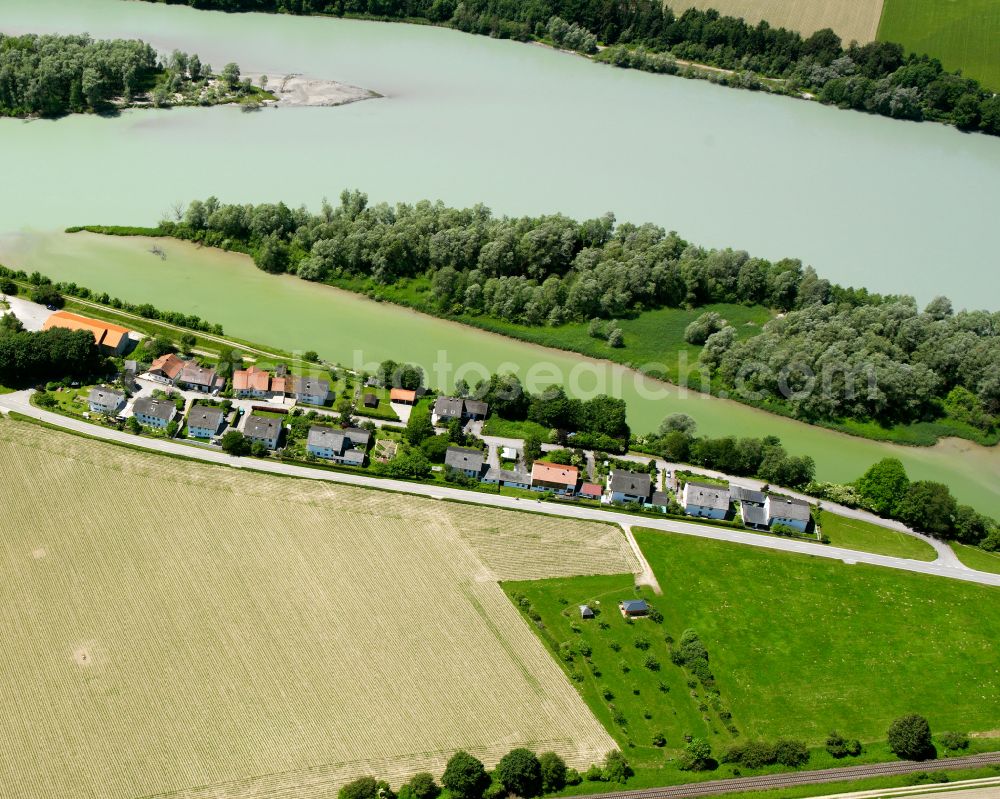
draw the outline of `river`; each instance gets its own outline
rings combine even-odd
[[[922,451],[846,437],[710,398],[685,399],[622,368],[548,351],[296,280],[263,275],[239,257],[172,246],[167,263],[151,258],[140,243],[62,235],[60,228],[79,223],[150,224],[189,199],[215,194],[225,201],[283,201],[314,206],[348,186],[362,188],[375,200],[438,198],[455,205],[484,202],[500,212],[593,215],[612,208],[621,220],[657,222],[700,244],[739,247],[768,257],[797,256],[837,281],[914,294],[923,301],[941,292],[968,306],[1000,308],[997,257],[992,232],[1000,207],[1000,141],[935,125],[905,123],[691,81],[613,69],[536,46],[493,40],[430,27],[282,16],[230,15],[120,0],[4,0],[0,30],[86,32],[96,36],[139,36],[163,50],[179,46],[219,68],[232,59],[249,71],[304,73],[372,88],[386,97],[335,109],[273,109],[250,115],[228,108],[128,112],[112,120],[80,115],[55,121],[0,120],[5,189],[0,195],[0,260],[121,296],[204,316],[238,336],[290,349],[313,349],[348,364],[388,357],[455,366],[475,362],[486,368],[542,369],[541,363],[580,383],[579,394],[603,387],[628,399],[633,428],[647,431],[671,410],[683,409],[698,419],[702,433],[779,434],[792,451],[813,455],[822,479],[849,480],[882,455],[899,454],[913,477],[944,479],[961,499],[1000,515],[1000,453],[951,441]]]

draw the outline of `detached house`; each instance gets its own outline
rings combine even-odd
[[[292,382],[292,392],[299,402],[316,405],[322,405],[326,403],[330,393],[330,385],[329,381],[315,378],[295,377]]]
[[[214,369],[201,366],[193,361],[187,361],[184,365],[177,379],[177,384],[186,389],[209,393],[223,387],[224,383]]]
[[[686,515],[717,519],[724,519],[729,510],[730,502],[730,496],[728,487],[698,483],[689,481],[685,484],[683,492],[683,502]]]
[[[124,394],[107,388],[99,387],[95,387],[89,392],[88,401],[90,411],[94,413],[112,416],[117,415],[118,411],[125,405],[125,398]]]
[[[217,434],[222,424],[224,416],[223,411],[219,408],[195,404],[189,413],[187,422],[189,435],[196,438],[210,439]]]
[[[175,384],[186,363],[173,353],[169,353],[155,359],[152,363],[148,371],[149,377],[160,382],[171,384]]]
[[[579,474],[577,467],[551,463],[542,461],[535,461],[532,467],[531,478],[531,489],[538,491],[552,491],[557,494],[568,495],[575,495]]]
[[[445,459],[445,466],[461,472],[468,477],[479,478],[481,474],[484,461],[484,454],[481,450],[461,447],[452,446],[446,450]]]
[[[530,489],[531,481],[530,474],[526,471],[519,467],[512,470],[508,470],[495,467],[490,467],[482,478],[482,482],[491,484],[495,484],[504,487],[510,487],[524,489]]]
[[[268,449],[273,450],[277,448],[281,430],[281,423],[279,419],[271,417],[265,417],[251,413],[247,418],[243,429],[244,436],[252,442],[264,444]]]
[[[464,420],[468,419],[477,420],[484,419],[488,411],[488,403],[478,400],[449,397],[437,397],[432,412],[432,424],[446,424],[453,420]]]
[[[307,452],[314,456],[350,465],[364,465],[366,454],[371,438],[369,431],[358,428],[352,428],[341,430],[320,425],[312,425],[309,430],[307,438]]]
[[[133,402],[133,414],[140,424],[159,429],[164,429],[174,417],[176,410],[175,403],[171,400],[141,397]]]
[[[271,377],[268,371],[252,366],[247,369],[234,371],[232,376],[233,390],[236,397],[246,397],[267,398],[271,396]]]
[[[649,500],[652,489],[652,482],[651,477],[648,473],[634,472],[622,469],[613,469],[609,475],[607,497],[611,502],[624,503],[637,503],[646,504]]]
[[[773,495],[768,495],[765,501],[764,508],[768,526],[772,527],[777,523],[794,529],[800,532],[805,532],[811,521],[811,506],[806,502],[792,498]]]

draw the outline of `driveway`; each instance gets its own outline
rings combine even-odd
[[[19,297],[7,297],[6,300],[10,307],[9,311],[0,309],[0,314],[5,314],[11,312],[19,319],[28,331],[41,331],[45,321],[55,312],[49,310],[44,306]]]
[[[619,513],[571,504],[523,500],[513,497],[468,491],[450,487],[371,477],[366,475],[319,470],[278,461],[231,457],[219,451],[192,447],[177,441],[141,438],[124,432],[98,426],[36,408],[29,403],[31,391],[27,390],[0,396],[0,410],[15,411],[55,426],[136,447],[244,469],[397,492],[432,498],[441,498],[512,510],[526,510],[547,515],[609,523],[618,526],[631,523],[655,530],[843,561],[849,564],[861,563],[1000,587],[1000,574],[991,574],[954,566],[941,561],[926,562],[861,552],[805,541],[768,536],[670,519],[631,519]]]

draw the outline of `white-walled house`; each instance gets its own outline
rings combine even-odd
[[[811,507],[808,503],[792,498],[773,495],[768,495],[765,501],[764,508],[768,526],[772,527],[777,524],[792,528],[800,532],[805,532],[811,521]]]
[[[724,519],[729,511],[730,503],[730,496],[728,487],[705,484],[688,481],[684,487],[682,498],[686,515],[717,519]]]
[[[102,387],[95,387],[89,392],[88,399],[89,408],[92,413],[102,414],[111,416],[116,415],[121,408],[125,405],[125,397],[123,393]]]

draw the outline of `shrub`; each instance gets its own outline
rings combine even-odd
[[[596,782],[604,781],[604,772],[602,768],[596,764],[592,764],[585,773],[584,777],[587,781]]]
[[[355,780],[343,786],[338,793],[338,799],[378,799],[382,798],[389,799],[395,796],[386,782],[382,781],[376,781],[373,777],[367,776]]]
[[[908,714],[893,721],[887,732],[887,739],[891,751],[902,759],[919,760],[931,758],[935,755],[929,724],[925,718],[916,714]]]
[[[955,751],[968,748],[969,744],[969,738],[967,734],[959,732],[945,732],[940,737],[941,742],[944,747],[951,751]]]
[[[661,732],[655,732],[652,737],[652,744],[657,747],[664,747],[666,743],[666,739],[665,735]]]
[[[809,751],[805,743],[801,741],[785,739],[780,739],[775,745],[775,751],[776,761],[781,764],[790,767],[798,767],[803,765],[809,761],[810,755]]]
[[[628,762],[623,753],[617,750],[613,750],[607,754],[604,765],[603,774],[606,781],[620,784],[624,784],[633,772]]]
[[[654,656],[650,655],[645,659],[644,664],[645,668],[651,671],[655,672],[659,671],[661,667],[660,663]]]
[[[568,768],[566,774],[566,785],[572,786],[579,785],[582,781],[583,778],[579,771],[574,768]]]
[[[650,645],[650,641],[643,636],[635,638],[634,644],[635,648],[644,651],[649,649]]]
[[[711,746],[705,739],[699,738],[693,738],[685,747],[678,766],[683,770],[699,771],[708,769],[712,765],[711,756]]]
[[[430,773],[423,772],[414,775],[406,786],[410,795],[415,799],[436,799],[440,794],[441,790]]]
[[[838,759],[847,756],[847,752],[848,742],[835,729],[828,734],[825,744],[826,751],[833,757]]]
[[[744,744],[742,748],[742,754],[739,762],[746,767],[755,769],[776,763],[777,754],[774,746],[765,742],[756,741],[752,741]]]

